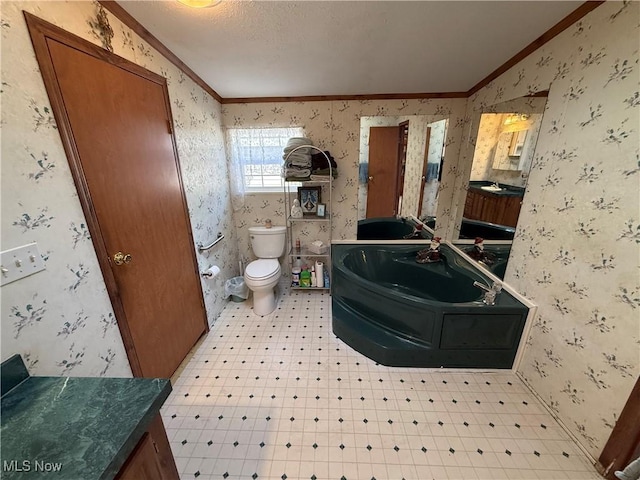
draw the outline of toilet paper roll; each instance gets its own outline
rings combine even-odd
[[[324,288],[324,284],[323,263],[318,261],[315,265],[316,285],[316,287],[320,288]]]
[[[209,268],[202,273],[202,276],[208,279],[215,279],[220,273],[220,269],[219,267],[214,265]]]

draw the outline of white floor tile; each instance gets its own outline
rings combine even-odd
[[[599,478],[577,447],[514,374],[454,372],[381,366],[352,350],[331,333],[330,295],[317,292],[284,293],[275,312],[262,318],[253,314],[249,303],[229,303],[205,339],[198,344],[173,380],[173,391],[161,411],[181,479],[268,479],[365,480],[400,479]]]

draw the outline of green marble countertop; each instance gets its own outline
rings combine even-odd
[[[34,377],[30,376],[1,397],[1,479],[60,479],[71,480],[110,479],[116,475],[156,415],[171,391],[170,381],[166,379],[115,378]]]

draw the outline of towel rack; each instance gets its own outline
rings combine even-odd
[[[198,246],[198,250],[201,254],[202,253],[210,249],[222,240],[224,239],[224,235],[220,232],[219,232],[216,238],[211,244],[207,246],[202,246],[200,243]]]

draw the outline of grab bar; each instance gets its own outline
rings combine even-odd
[[[211,244],[207,246],[202,246],[200,243],[198,246],[198,250],[201,254],[202,253],[210,249],[222,240],[224,239],[224,235],[220,232],[219,232],[216,238]]]

